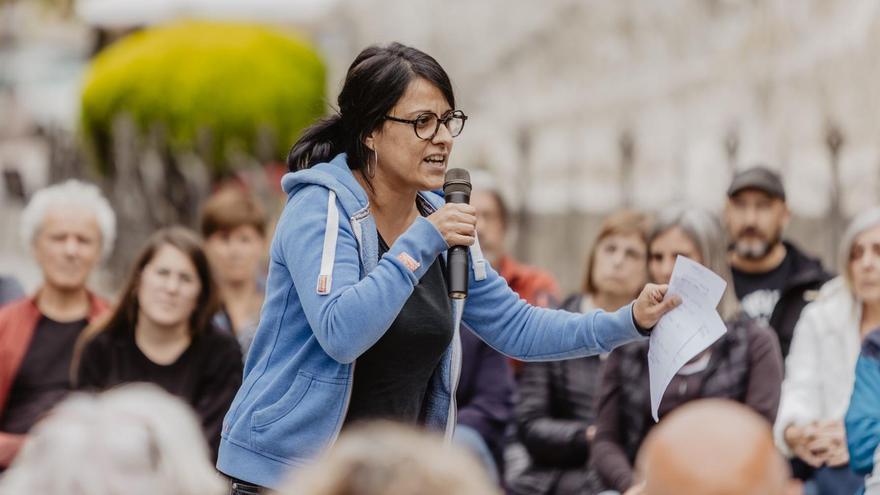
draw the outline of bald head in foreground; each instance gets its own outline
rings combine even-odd
[[[651,495],[782,495],[786,492],[789,476],[788,467],[774,446],[770,425],[759,415],[744,405],[726,400],[702,400],[682,407],[661,422],[649,435],[639,455],[639,469],[645,482],[643,494]]]

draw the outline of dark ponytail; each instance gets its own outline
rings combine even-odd
[[[371,46],[361,51],[348,69],[345,82],[337,100],[339,110],[337,114],[321,119],[305,130],[291,149],[287,160],[289,171],[305,170],[316,164],[328,161],[338,154],[343,152],[347,154],[349,169],[361,170],[368,180],[367,163],[372,159],[372,153],[363,141],[384,122],[384,118],[401,98],[412,80],[419,78],[425,79],[439,89],[452,108],[456,107],[451,81],[445,71],[434,58],[417,49],[397,43],[392,43],[387,46]]]
[[[287,162],[290,171],[307,169],[314,164],[328,161],[338,154],[343,151],[340,146],[343,140],[341,115],[335,114],[328,117],[322,118],[305,130],[288,154]]]

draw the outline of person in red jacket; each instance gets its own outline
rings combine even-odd
[[[528,303],[535,306],[556,308],[560,302],[560,289],[554,277],[546,271],[519,262],[510,255],[507,248],[507,240],[509,221],[509,211],[502,195],[490,176],[484,172],[476,172],[473,179],[474,188],[470,197],[470,203],[477,211],[478,222],[477,227],[479,242],[485,258],[490,264],[508,284],[510,288]],[[517,379],[522,365],[520,361],[509,359]]]
[[[13,460],[33,424],[70,392],[69,370],[75,341],[86,326],[107,309],[107,303],[86,289],[87,279],[101,258],[111,252],[115,235],[115,215],[110,205],[96,186],[73,180],[38,191],[21,214],[21,238],[27,243],[40,267],[43,278],[41,285],[33,295],[13,301],[0,309],[0,470],[5,469]]]
[[[464,331],[461,335],[463,355],[461,376],[457,397],[459,415],[455,438],[474,452],[486,466],[491,478],[497,481],[502,473],[521,470],[526,458],[523,451],[508,455],[502,453],[505,448],[505,434],[513,412],[513,394],[522,365],[520,361],[503,356],[474,335]],[[471,194],[470,201],[477,211],[478,220],[477,227],[480,244],[485,258],[518,295],[532,305],[546,307],[558,306],[560,292],[557,283],[549,273],[518,262],[506,251],[509,220],[508,208],[500,192],[486,172],[476,172],[473,177],[474,188]],[[505,456],[512,462],[505,466]]]
[[[560,291],[557,283],[552,275],[535,267],[520,263],[511,256],[507,249],[507,238],[509,222],[509,211],[501,194],[489,176],[478,171],[474,176],[474,188],[470,197],[470,203],[477,210],[478,222],[477,227],[480,244],[485,258],[507,282],[513,291],[532,305],[547,307],[555,307],[559,304]]]

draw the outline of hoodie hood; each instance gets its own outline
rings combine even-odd
[[[340,218],[337,202],[341,205],[342,215],[350,224],[359,246],[360,260],[367,274],[378,264],[378,237],[374,220],[369,212],[369,200],[365,190],[355,178],[347,163],[346,153],[337,154],[330,162],[316,164],[308,169],[285,174],[281,181],[283,191],[287,194],[289,200],[300,191],[310,186],[318,186],[329,189],[325,235],[322,252],[321,268],[317,284],[318,294],[329,294],[332,288],[332,276]],[[433,211],[445,204],[442,194],[421,192],[416,199],[427,207],[428,211]],[[475,254],[473,266],[478,281],[486,277],[485,263],[477,241],[470,249]]]
[[[310,185],[319,185],[333,191],[342,205],[343,209],[348,217],[354,217],[367,209],[369,205],[369,200],[366,192],[354,176],[347,164],[347,157],[346,153],[340,153],[329,162],[319,163],[308,169],[285,173],[281,180],[282,190],[291,198],[296,192]],[[429,206],[430,212],[439,208],[445,203],[443,190],[419,192],[418,198]]]
[[[348,216],[352,216],[356,212],[369,206],[369,201],[366,192],[354,176],[347,164],[347,157],[344,152],[335,156],[331,161],[315,165],[309,169],[286,173],[282,178],[281,183],[282,189],[290,198],[301,189],[310,185],[320,185],[334,192]]]

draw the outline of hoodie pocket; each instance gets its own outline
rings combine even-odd
[[[253,445],[261,452],[287,459],[306,459],[314,457],[326,447],[335,434],[340,418],[346,390],[345,379],[325,379],[300,371],[296,376],[290,387],[278,401],[262,409],[255,410],[251,419]]]

